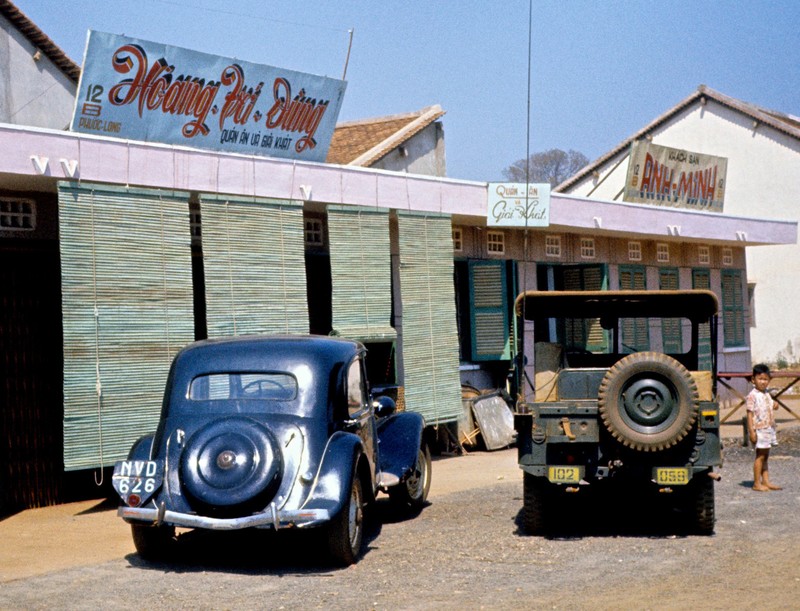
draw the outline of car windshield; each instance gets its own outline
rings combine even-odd
[[[189,399],[195,401],[240,400],[262,400],[287,401],[295,399],[297,395],[298,385],[296,378],[292,374],[281,372],[226,372],[200,375],[194,378],[191,383],[189,393]]]

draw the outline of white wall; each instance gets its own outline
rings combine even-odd
[[[38,61],[33,60],[37,49],[4,18],[0,16],[0,106],[0,122],[57,129],[64,129],[68,127],[72,114],[77,86],[66,76],[42,53]]]
[[[440,122],[434,122],[409,139],[402,147],[393,150],[369,167],[373,168],[417,174],[442,177],[446,176],[446,166],[443,128]],[[406,151],[404,155],[401,151]]]
[[[668,121],[652,134],[654,144],[728,158],[727,187],[724,202],[724,215],[795,221],[800,215],[800,141],[768,126],[761,124],[754,128],[752,118],[709,99],[703,107],[699,102]],[[755,325],[751,330],[751,350],[753,361],[774,360],[790,344],[795,355],[787,360],[800,360],[800,306],[800,251],[800,245],[789,245],[752,247],[747,249],[747,269],[748,281],[755,284]],[[624,186],[628,163],[624,161],[613,172],[609,171],[627,151],[606,163],[597,179],[588,178],[568,192],[598,199],[613,199]]]

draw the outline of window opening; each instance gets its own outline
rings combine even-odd
[[[34,200],[24,199],[0,198],[0,229],[7,230],[31,230],[35,229],[36,223],[36,206]]]

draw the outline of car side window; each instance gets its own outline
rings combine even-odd
[[[347,376],[347,392],[348,416],[352,417],[362,411],[367,404],[365,388],[362,372],[361,359],[356,359],[349,365]]]

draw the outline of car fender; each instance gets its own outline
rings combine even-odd
[[[128,460],[148,460],[152,459],[152,450],[154,438],[154,434],[149,434],[143,436],[136,440],[128,454]]]
[[[395,475],[402,481],[411,471],[417,461],[419,450],[423,441],[424,418],[420,414],[413,412],[400,412],[387,417],[378,423],[379,455],[379,464],[381,472]]]
[[[364,471],[362,467],[356,468],[362,459],[364,448],[362,441],[357,435],[337,430],[329,439],[323,453],[317,473],[307,500],[303,505],[303,509],[325,509],[333,516],[338,514],[350,493],[354,476]],[[366,495],[372,491],[374,487],[371,482],[369,487],[364,488]]]

